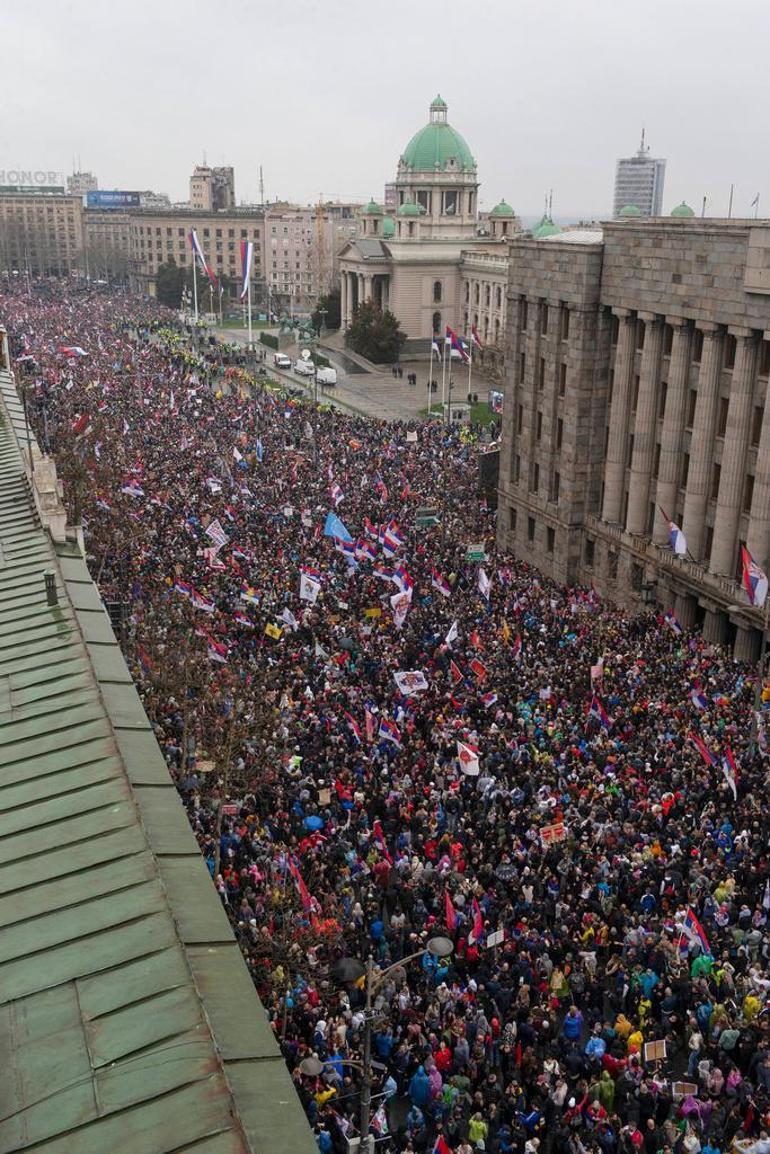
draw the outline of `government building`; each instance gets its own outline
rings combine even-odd
[[[505,392],[499,486],[498,543],[559,581],[594,585],[598,592],[634,609],[651,602],[674,611],[683,627],[702,624],[707,640],[734,643],[736,656],[751,660],[759,650],[763,614],[750,606],[740,581],[740,544],[766,569],[770,560],[770,406],[766,404],[770,366],[770,222],[696,219],[685,205],[666,218],[618,220],[594,229],[512,241],[509,246]],[[667,517],[684,530],[688,554],[679,557],[670,548]]]
[[[479,183],[476,162],[464,138],[449,124],[447,104],[439,95],[430,105],[428,122],[411,138],[398,162],[395,182],[388,186],[388,208],[372,201],[363,208],[359,232],[339,253],[342,328],[348,328],[358,305],[367,300],[394,313],[407,337],[407,352],[429,349],[431,338],[450,326],[466,334],[474,323],[485,344],[502,346],[505,329],[507,269],[506,242],[520,231],[520,223],[512,206],[501,200],[483,220],[478,209]]]

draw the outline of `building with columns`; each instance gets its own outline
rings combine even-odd
[[[770,360],[770,225],[766,222],[695,219],[678,213],[667,219],[614,221],[599,230],[573,231],[541,239],[517,239],[510,245],[506,379],[498,522],[498,542],[561,581],[585,583],[633,609],[653,601],[674,610],[683,626],[702,624],[707,639],[732,642],[741,659],[757,655],[763,614],[750,606],[740,583],[740,547],[743,542],[763,568],[770,564],[770,405],[766,405]],[[668,525],[662,511],[684,530],[689,555],[677,557],[668,545]]]
[[[502,200],[491,212],[483,228],[479,225],[477,165],[466,141],[449,123],[447,105],[439,95],[430,106],[428,123],[414,135],[399,159],[396,178],[389,195],[393,208],[386,209],[372,200],[362,211],[359,235],[344,246],[339,255],[342,325],[346,330],[359,303],[370,300],[395,314],[408,339],[408,350],[428,349],[432,336],[450,326],[464,331],[474,310],[491,333],[504,331],[506,272],[504,261],[506,241],[521,229],[513,208]],[[490,285],[490,301],[474,309],[475,288],[466,287],[469,280]],[[494,257],[480,270],[472,258],[478,253]]]

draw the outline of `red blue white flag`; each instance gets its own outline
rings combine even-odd
[[[713,768],[716,764],[716,759],[699,735],[692,730],[688,735],[690,739],[703,758],[707,765]]]
[[[196,230],[192,229],[189,237],[194,256],[198,260],[210,283],[215,287],[218,283],[216,275],[211,267],[207,263],[197,236]]]
[[[250,281],[254,246],[253,241],[241,241],[242,284],[242,290],[239,297],[242,301],[247,297]]]
[[[768,591],[768,578],[764,571],[759,567],[746,547],[742,545],[741,549],[742,567],[742,581],[748,595],[751,604],[760,608],[764,606]]]

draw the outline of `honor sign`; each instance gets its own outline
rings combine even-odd
[[[0,170],[0,185],[13,186],[47,186],[64,185],[65,181],[63,173],[54,171],[36,170]]]

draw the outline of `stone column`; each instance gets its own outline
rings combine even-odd
[[[760,654],[761,631],[740,626],[736,630],[733,655],[736,660],[752,664],[756,663]]]
[[[751,330],[730,328],[729,332],[736,337],[737,345],[730,392],[721,468],[720,484],[715,518],[712,548],[709,569],[713,573],[734,577],[736,541],[746,472],[748,446],[752,413],[753,390],[757,358],[757,342]]]
[[[646,532],[651,475],[653,465],[657,414],[658,379],[663,337],[663,318],[647,313],[639,313],[637,318],[645,323],[644,346],[642,355],[639,390],[634,431],[634,445],[630,471],[629,498],[627,527],[630,534],[641,535]]]
[[[634,361],[636,328],[634,316],[626,309],[615,309],[612,314],[619,318],[619,332],[614,365],[614,377],[604,480],[605,480],[602,520],[619,525],[622,513],[625,476],[626,454],[631,398],[631,378]]]
[[[340,276],[340,305],[341,325],[343,333],[347,328],[349,323],[348,316],[348,300],[347,273],[343,271]]]
[[[686,593],[677,593],[674,605],[675,616],[676,616],[683,629],[688,629],[693,627],[695,623],[697,604],[694,596]]]
[[[759,447],[757,453],[753,494],[747,536],[747,547],[755,561],[767,571],[767,565],[770,558],[770,388],[765,400]],[[765,339],[770,339],[770,332],[765,332]]]
[[[366,300],[365,285],[365,278],[364,274],[360,273],[358,275],[358,303],[360,307]]]
[[[364,284],[364,292],[363,301],[373,301],[372,280],[372,276],[364,274],[363,280]]]
[[[666,403],[661,434],[661,447],[656,502],[670,517],[675,517],[681,466],[681,444],[686,410],[687,390],[692,342],[692,328],[681,319],[666,317],[666,323],[672,326],[674,331],[667,385]],[[668,540],[668,531],[666,523],[659,511],[654,520],[653,540],[662,544]]]
[[[703,623],[703,639],[711,644],[721,644],[725,642],[725,637],[727,620],[725,614],[721,611],[717,609],[712,610],[708,609],[705,615]]]
[[[713,445],[722,358],[722,341],[715,324],[703,323],[696,326],[704,332],[704,338],[698,382],[698,393],[691,442],[689,471],[685,496],[683,527],[689,552],[696,561],[701,558],[703,541],[705,536],[705,515],[710,491],[713,457]]]

